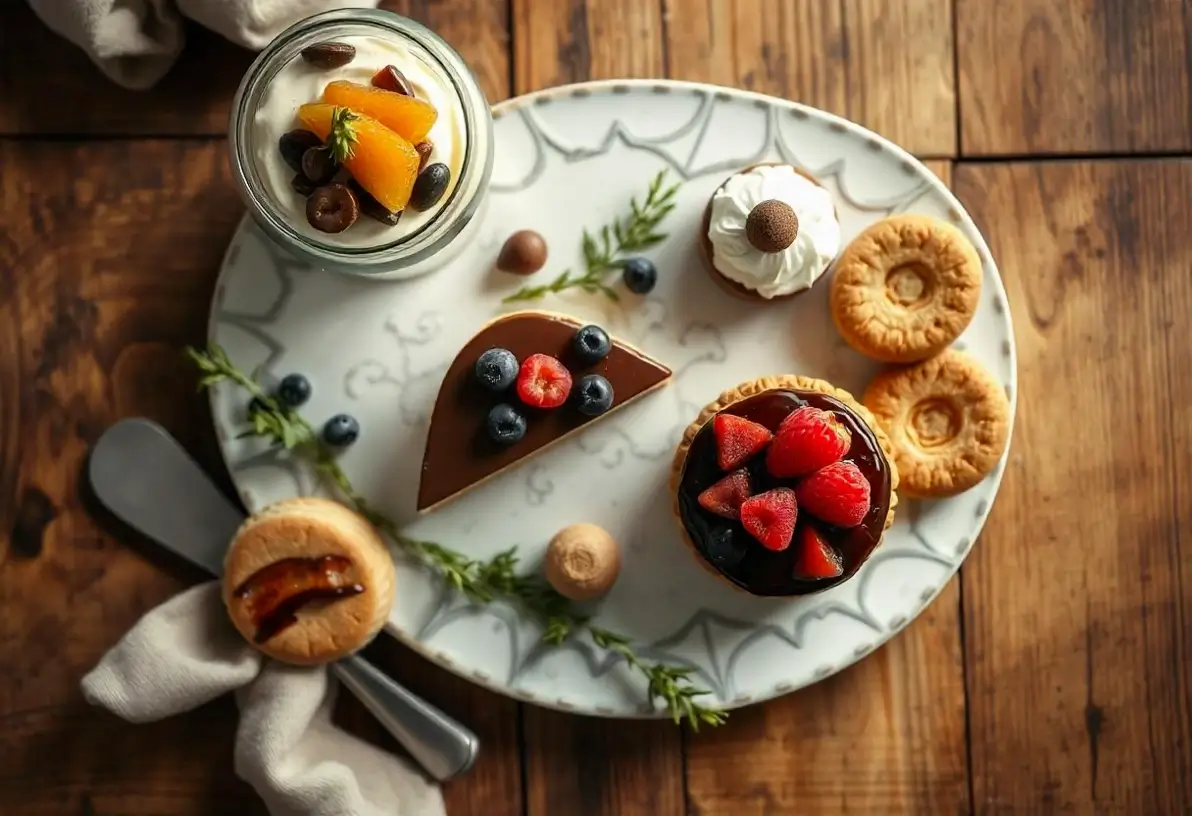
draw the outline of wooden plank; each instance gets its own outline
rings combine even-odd
[[[668,723],[630,723],[579,717],[524,705],[523,714],[527,806],[529,815],[653,813],[665,816],[684,813],[682,784],[681,731]],[[534,0],[512,0],[515,94],[585,79],[663,75],[661,14],[658,3],[633,0],[567,0],[545,3]]]
[[[944,157],[956,155],[951,4],[948,0],[845,0],[839,3],[776,3],[765,0],[664,0],[669,75],[674,78],[737,86],[798,101],[842,115],[885,135],[917,155]]]
[[[959,582],[954,579],[914,623],[878,651],[833,677],[783,698],[733,713],[728,725],[692,736],[687,743],[687,784],[693,811],[703,815],[745,816],[778,813],[941,814],[970,812],[966,763],[964,674],[961,647]],[[929,168],[947,183],[950,179],[950,163],[929,161]]]
[[[512,0],[514,59],[514,94],[521,94],[542,88],[590,79],[662,76],[664,72],[661,10],[657,0]]]
[[[195,394],[195,374],[181,356],[181,347],[205,340],[206,311],[220,260],[241,213],[221,142],[136,140],[81,143],[0,142],[0,198],[7,221],[0,248],[0,561],[0,814],[110,813],[155,814],[264,813],[253,792],[235,779],[230,758],[237,713],[228,699],[160,724],[132,726],[82,703],[76,682],[142,613],[200,577],[154,555],[152,546],[91,516],[93,506],[79,497],[80,472],[89,448],[107,426],[122,416],[147,415],[172,431],[227,488],[204,398]],[[454,812],[522,813],[516,705],[432,666],[396,644],[381,642],[375,650],[381,666],[480,732],[484,754],[473,772],[444,791]],[[382,741],[379,726],[346,694],[340,717],[364,736]]]
[[[46,28],[24,2],[0,3],[0,30],[4,41],[0,51],[0,134],[224,135],[227,130],[231,99],[253,55],[196,24],[186,26],[187,45],[178,63],[156,87],[144,92],[125,91],[106,79],[81,50]],[[381,6],[424,22],[453,44],[477,74],[490,100],[497,101],[508,95],[508,14],[505,4],[482,0],[456,0],[450,4],[416,0],[384,0]]]
[[[1059,3],[1043,0],[1017,0],[1011,3],[991,3],[986,0],[956,0],[962,154],[967,156],[1039,153],[1092,153],[1158,151],[1186,151],[1192,148],[1192,20],[1186,0],[1075,0]]]
[[[629,722],[577,716],[527,706],[523,707],[528,814],[583,816],[631,814],[655,814],[659,816],[681,816],[684,812],[681,730],[668,720],[660,722]]]
[[[1192,358],[1183,328],[1192,303],[1192,249],[1186,229],[1192,214],[1192,161],[1130,161],[958,165],[957,192],[985,230],[1006,282],[1016,330],[1021,394],[1009,468],[982,545],[975,549],[963,575],[974,800],[979,813],[1088,813],[1171,814],[1192,812],[1192,555],[1187,534],[1192,522]]]

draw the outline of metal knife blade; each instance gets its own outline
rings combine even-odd
[[[222,571],[225,551],[246,515],[224,496],[179,443],[163,428],[147,419],[125,419],[108,429],[94,445],[88,467],[90,483],[98,499],[125,523],[161,544],[164,548],[218,576]],[[471,730],[408,690],[357,654],[329,665],[332,671],[431,776],[443,782],[471,769],[479,753],[479,739]]]

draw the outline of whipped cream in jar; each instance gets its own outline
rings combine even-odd
[[[466,244],[468,227],[478,225],[492,167],[494,149],[489,105],[474,75],[451,47],[427,28],[399,15],[377,9],[342,9],[309,17],[279,34],[249,67],[235,97],[229,128],[232,169],[250,215],[265,234],[293,255],[326,270],[380,279],[408,278],[440,268]],[[296,173],[279,148],[279,141],[288,131],[304,129],[297,116],[301,106],[321,102],[326,85],[341,80],[370,88],[373,75],[388,66],[395,66],[410,84],[414,98],[432,105],[437,115],[425,139],[431,150],[422,167],[443,164],[449,175],[445,189],[434,204],[423,209],[407,206],[394,223],[368,217],[364,212],[344,231],[328,233],[313,226],[307,215],[307,191],[295,190]],[[356,53],[347,63],[329,67],[312,64],[301,55],[308,47],[328,43],[350,45]]]
[[[780,164],[755,166],[732,176],[714,194],[711,201],[707,237],[711,245],[711,261],[716,271],[726,279],[767,300],[791,295],[808,289],[822,276],[841,249],[841,232],[831,193],[792,166]],[[762,227],[780,235],[778,243],[768,244],[758,238],[758,229],[750,230],[751,214],[755,222],[763,214],[770,217]]]

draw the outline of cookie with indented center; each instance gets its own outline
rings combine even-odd
[[[855,237],[836,260],[830,286],[830,310],[836,326],[843,339],[856,351],[883,362],[908,363],[922,360],[942,352],[966,329],[977,310],[982,281],[982,265],[974,247],[960,230],[945,221],[918,214],[889,217],[872,225]]]
[[[1010,404],[1004,390],[974,358],[962,352],[951,350],[921,363],[880,373],[869,386],[861,399],[888,437],[900,477],[900,489],[905,495],[922,498],[951,496],[973,487],[992,471],[1006,449],[1010,427]]]

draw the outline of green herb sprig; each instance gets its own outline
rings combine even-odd
[[[531,301],[572,289],[578,289],[589,294],[601,294],[614,301],[619,301],[619,295],[607,283],[607,273],[624,267],[623,256],[629,253],[642,251],[664,240],[667,235],[658,231],[661,222],[675,208],[674,197],[680,184],[663,187],[667,171],[663,170],[652,180],[643,203],[639,204],[636,198],[630,198],[630,213],[601,228],[596,238],[587,229],[583,230],[581,243],[585,270],[582,274],[574,274],[569,268],[548,284],[523,287],[502,300],[506,303]]]
[[[542,641],[555,646],[586,631],[595,647],[620,656],[631,669],[646,677],[650,701],[662,700],[675,724],[686,722],[696,731],[702,725],[718,726],[727,720],[728,713],[698,704],[697,698],[711,693],[694,685],[689,667],[646,662],[633,649],[629,638],[592,625],[588,617],[577,612],[570,602],[538,575],[519,573],[516,546],[481,562],[440,544],[405,536],[396,522],[377,510],[354,488],[330,448],[325,445],[309,423],[295,410],[281,403],[254,378],[235,366],[221,347],[213,344],[205,350],[187,348],[187,354],[200,372],[200,389],[224,382],[236,383],[249,395],[249,428],[240,436],[262,438],[305,457],[322,477],[327,478],[359,513],[406,552],[440,574],[449,585],[479,605],[502,599],[515,603],[543,625]]]
[[[358,139],[355,122],[359,119],[359,115],[348,108],[336,106],[332,111],[330,131],[325,145],[335,163],[340,164],[353,157]]]

